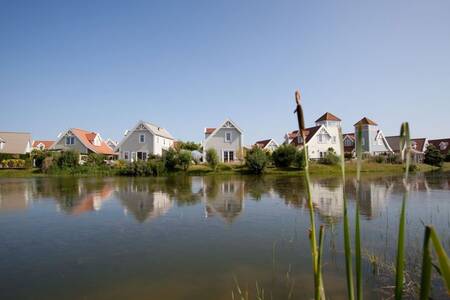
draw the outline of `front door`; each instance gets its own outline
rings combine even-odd
[[[234,151],[230,150],[224,150],[223,155],[223,161],[226,163],[235,161],[234,160],[234,156],[235,158]]]

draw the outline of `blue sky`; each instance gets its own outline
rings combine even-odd
[[[32,132],[34,139],[50,139],[71,126],[100,132],[104,138],[120,139],[124,131],[142,119],[166,127],[177,139],[201,141],[203,128],[217,126],[228,116],[245,131],[245,144],[252,144],[256,139],[273,138],[281,142],[284,133],[296,127],[296,120],[293,114],[295,88],[302,89],[307,125],[311,125],[323,112],[329,111],[343,119],[344,132],[353,130],[352,125],[364,115],[378,122],[386,135],[398,134],[401,121],[410,121],[413,137],[450,137],[449,115],[450,109],[450,1],[166,1],[0,1],[0,130]]]

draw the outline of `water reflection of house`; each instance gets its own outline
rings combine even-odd
[[[123,187],[118,191],[116,193],[121,202],[124,207],[124,211],[127,215],[130,212],[138,222],[143,222],[147,220],[155,219],[166,214],[173,205],[169,195],[161,191],[153,191],[146,188],[148,186],[142,185],[130,184],[130,185]]]
[[[223,181],[212,178],[205,178],[203,182],[203,198],[205,205],[205,216],[208,218],[216,215],[220,216],[229,223],[232,223],[235,219],[243,211],[244,207],[245,185],[243,180],[227,180]]]
[[[330,185],[318,181],[311,184],[311,189],[312,199],[314,207],[321,217],[321,218],[325,219],[327,223],[335,223],[343,214],[343,184],[334,185]]]
[[[79,214],[91,211],[96,211],[100,210],[103,203],[111,197],[113,190],[112,186],[106,185],[99,191],[86,194],[73,208],[72,211],[73,214]]]
[[[20,181],[12,180],[5,180],[0,185],[0,212],[8,212],[24,210],[27,208],[31,201],[32,197],[32,187],[28,181],[18,180]]]
[[[375,218],[381,215],[382,211],[384,210],[387,205],[387,200],[391,193],[394,187],[394,182],[378,182],[362,183],[359,192],[360,205],[360,209],[361,215],[365,216],[369,219]]]

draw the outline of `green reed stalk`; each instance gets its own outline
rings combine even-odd
[[[322,295],[322,291],[319,289],[323,288],[322,281],[322,272],[323,244],[325,228],[324,225],[321,225],[319,231],[319,243],[318,248],[317,267],[317,271],[315,275],[315,281],[319,283],[315,285],[316,290],[315,291],[315,295],[320,295],[320,299],[325,299],[324,295]]]
[[[340,154],[340,159],[341,171],[343,183],[343,190],[344,218],[343,222],[344,236],[344,245],[345,259],[346,271],[347,283],[348,299],[353,300],[354,298],[353,276],[352,263],[351,243],[350,238],[350,232],[348,216],[347,201],[345,193],[345,159],[344,154],[342,132],[341,128],[339,128],[339,136],[341,153]]]
[[[356,198],[355,221],[355,256],[356,278],[356,298],[359,300],[363,299],[362,276],[362,265],[361,244],[360,221],[360,197],[359,199],[360,191],[361,177],[362,155],[362,129],[360,125],[357,128],[356,152],[357,158],[357,177]]]
[[[311,229],[310,234],[310,242],[313,266],[314,275],[315,293],[315,300],[325,299],[325,294],[324,290],[319,257],[316,234],[316,227],[315,222],[314,209],[310,187],[309,167],[308,152],[306,144],[305,133],[304,131],[305,127],[304,119],[303,110],[302,106],[300,102],[301,98],[300,92],[296,90],[295,95],[297,106],[295,112],[297,115],[298,120],[299,134],[302,138],[305,163],[305,179],[307,195],[307,200],[309,209]]]
[[[450,262],[448,257],[443,247],[435,230],[433,226],[426,226],[425,230],[425,234],[423,248],[422,270],[421,273],[420,298],[422,300],[428,300],[429,298],[431,287],[431,281],[432,263],[430,245],[430,240],[436,253],[438,259],[439,265],[439,269],[441,276],[446,284],[447,292],[450,296]]]
[[[404,180],[405,190],[403,197],[401,211],[399,226],[397,250],[396,265],[395,292],[395,299],[400,300],[403,295],[404,271],[404,264],[405,258],[404,254],[405,240],[405,233],[406,211],[406,203],[408,191],[408,182],[407,184],[409,170],[410,158],[410,139],[409,126],[407,122],[403,122],[401,126],[400,135],[400,150],[402,154],[402,158],[405,162],[405,176]]]

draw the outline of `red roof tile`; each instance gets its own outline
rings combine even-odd
[[[216,128],[205,128],[205,132],[206,134],[210,134],[215,131]]]
[[[268,140],[263,140],[255,142],[255,145],[260,146],[258,147],[264,148],[270,143],[271,139],[266,139]]]
[[[360,121],[355,124],[354,125],[354,126],[363,125],[374,125],[374,126],[378,125],[378,124],[371,120],[366,117],[365,117],[360,120]]]
[[[98,146],[93,144],[93,142],[95,138],[98,134],[94,132],[91,132],[84,130],[76,128],[73,128],[69,130],[89,149],[94,152],[99,154],[110,155],[118,155],[113,152],[113,151],[107,144],[105,141],[101,141],[101,144]]]
[[[42,140],[36,140],[34,141],[33,142],[32,148],[33,147],[38,147],[39,144],[43,144],[45,149],[47,149],[51,147],[54,143],[56,141]]]
[[[341,119],[340,119],[334,115],[328,112],[325,113],[325,114],[320,117],[320,118],[315,121],[315,122],[326,121],[341,121]]]

